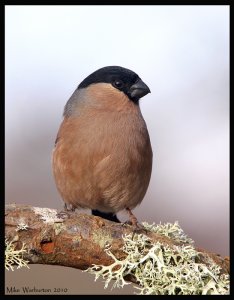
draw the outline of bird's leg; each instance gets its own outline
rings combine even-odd
[[[74,212],[75,211],[75,207],[71,204],[64,203],[64,211],[69,212]]]
[[[142,231],[147,232],[147,230],[140,224],[135,216],[129,208],[126,208],[127,211],[129,215],[129,222],[127,222],[128,223],[134,227],[134,228],[133,237],[135,233],[141,233]],[[125,223],[126,225],[126,221]]]
[[[68,218],[69,218],[72,213],[75,212],[75,208],[74,206],[70,204],[64,203],[64,210],[60,211],[57,215],[58,217],[63,219]]]
[[[137,227],[139,223],[138,222],[137,218],[135,216],[129,208],[126,208],[127,211],[129,215],[130,222],[129,222],[132,226]]]

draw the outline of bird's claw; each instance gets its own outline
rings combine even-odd
[[[126,222],[123,223],[123,225],[127,225],[126,224],[133,226],[133,234],[132,239],[136,233],[140,234],[144,232],[145,233],[149,232],[148,231],[144,226],[140,224],[135,216],[129,208],[126,208],[127,211],[129,215],[130,220]]]
[[[133,224],[131,221],[132,220],[128,220],[121,224],[123,226],[132,226],[133,228],[133,232],[132,239],[134,238],[135,234],[147,234],[148,232],[148,230],[141,224],[137,221],[137,222]]]
[[[74,212],[76,208],[77,207],[75,207],[71,204],[69,204],[65,203],[64,206],[64,211],[69,212]]]
[[[63,219],[69,218],[71,214],[73,214],[75,211],[75,207],[69,204],[66,204],[65,202],[64,206],[64,210],[63,210],[59,212],[58,211],[57,217]]]

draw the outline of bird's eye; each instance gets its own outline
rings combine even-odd
[[[118,89],[123,87],[123,82],[120,80],[115,80],[113,83],[113,84],[117,89],[118,87]]]

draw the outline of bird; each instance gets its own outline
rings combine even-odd
[[[64,202],[64,210],[73,210],[81,208],[91,209],[93,215],[115,222],[120,222],[116,214],[121,211],[126,211],[129,216],[129,224],[135,226],[139,223],[132,210],[142,202],[148,188],[151,176],[153,154],[147,126],[140,109],[139,100],[144,96],[151,92],[149,88],[137,74],[129,69],[118,66],[107,66],[93,72],[80,83],[65,105],[61,124],[56,138],[52,156],[52,168],[56,186]]]

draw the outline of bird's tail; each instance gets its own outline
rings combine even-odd
[[[118,219],[116,215],[112,213],[107,213],[101,212],[97,210],[92,210],[92,215],[101,217],[108,220],[119,223],[121,223]]]

